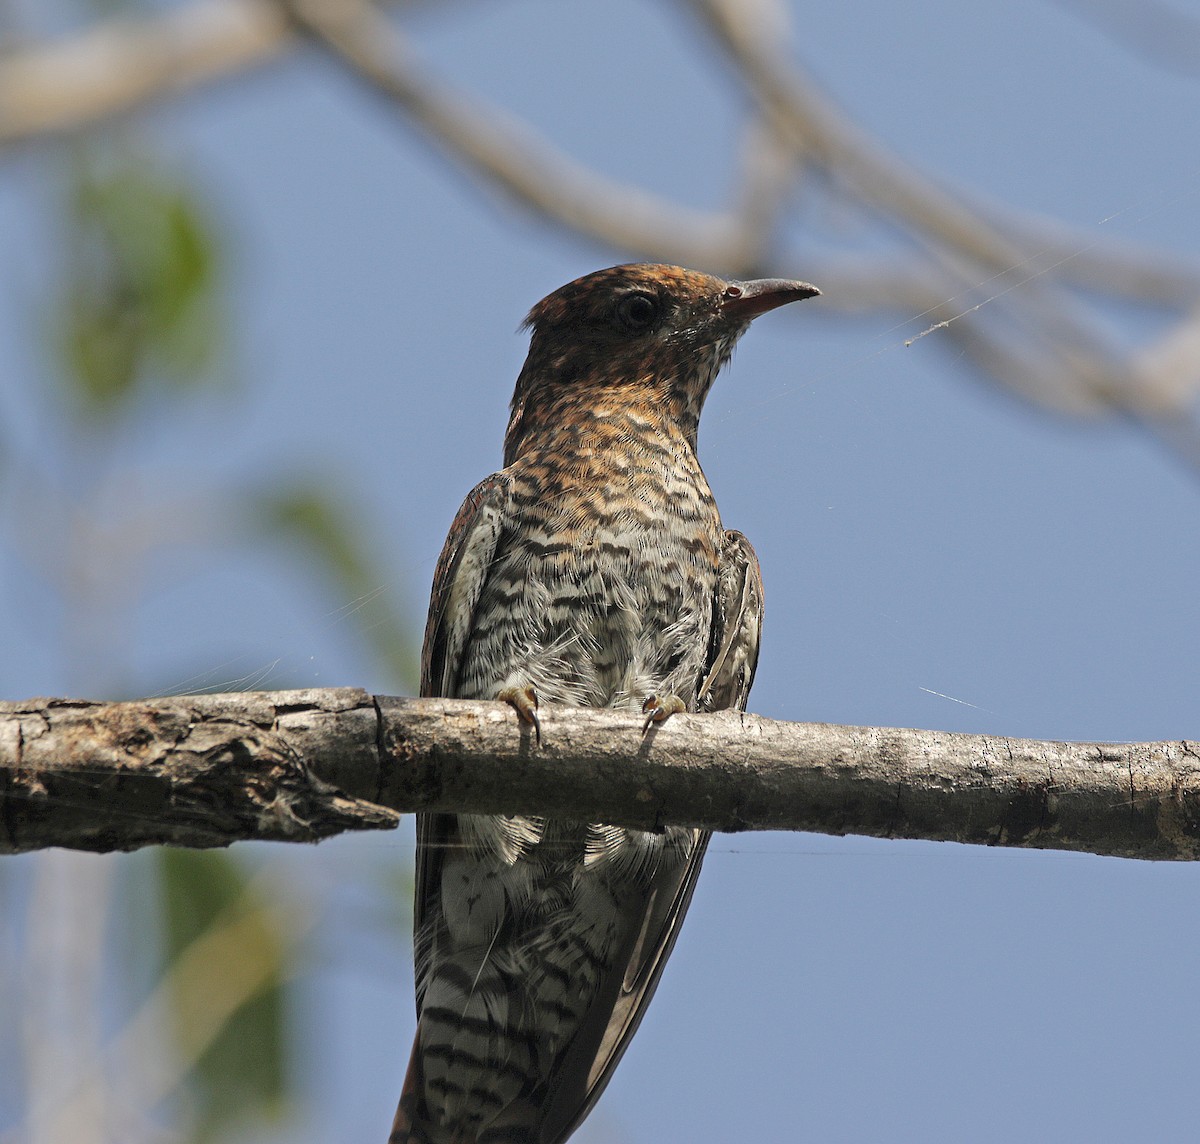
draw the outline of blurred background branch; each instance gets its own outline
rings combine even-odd
[[[635,258],[683,263],[737,276],[796,273],[795,260],[774,253],[772,242],[802,180],[827,184],[843,209],[851,203],[903,237],[910,251],[895,264],[873,268],[859,259],[804,259],[804,274],[825,284],[829,305],[855,313],[881,309],[904,320],[908,338],[938,332],[967,353],[978,369],[1026,400],[1074,415],[1115,412],[1171,427],[1167,440],[1192,462],[1200,360],[1170,328],[1159,340],[1172,348],[1173,382],[1140,365],[1161,355],[1153,343],[1131,356],[1114,345],[1092,312],[1109,298],[1154,306],[1184,325],[1200,299],[1200,269],[1160,252],[1141,249],[948,191],[898,159],[823,96],[789,53],[788,11],[778,0],[688,0],[758,110],[748,122],[734,177],[735,201],[725,213],[707,214],[609,178],[546,142],[528,122],[451,89],[420,66],[393,13],[364,0],[195,0],[179,8],[142,17],[114,19],[65,41],[11,51],[0,64],[0,145],[70,131],[268,62],[294,43],[293,23],[316,39],[472,177],[545,220]]]

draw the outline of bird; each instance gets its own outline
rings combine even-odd
[[[725,529],[696,453],[701,408],[712,384],[753,317],[821,292],[809,283],[780,279],[733,281],[678,267],[634,263],[593,272],[563,286],[534,306],[525,322],[531,343],[513,395],[501,469],[475,486],[456,515],[436,567],[422,654],[422,696],[504,700],[540,744],[539,703],[629,710],[644,734],[679,712],[744,709],[757,665],[764,596],[758,558],[742,533]],[[527,814],[510,816],[428,813],[418,817],[414,926],[417,1033],[388,1144],[562,1144],[598,1100],[644,1014],[688,908],[709,837],[704,830],[671,826],[655,832]]]

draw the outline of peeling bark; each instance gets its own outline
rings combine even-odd
[[[392,828],[404,813],[436,809],[476,813],[541,813],[654,829],[669,823],[727,831],[774,829],[1074,850],[1125,857],[1189,860],[1200,858],[1200,746],[1183,741],[1127,744],[1058,743],[928,731],[790,723],[735,712],[675,716],[643,737],[637,714],[607,710],[542,707],[543,744],[540,748],[503,703],[382,697],[351,688],[183,697],[120,703],[52,699],[0,704],[0,852],[59,846],[98,851],[127,850],[154,843],[210,848],[241,840],[314,841],[346,830]]]

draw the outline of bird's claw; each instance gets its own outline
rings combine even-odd
[[[507,703],[514,709],[520,721],[533,727],[537,746],[541,745],[541,732],[540,721],[537,713],[538,701],[536,690],[532,686],[504,688],[497,693],[497,699]]]
[[[650,694],[645,700],[642,706],[642,711],[647,717],[643,725],[642,734],[645,735],[652,723],[662,723],[672,715],[686,712],[686,704],[678,696],[668,695]]]

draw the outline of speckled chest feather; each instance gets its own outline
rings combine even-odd
[[[691,703],[704,671],[721,539],[720,517],[690,442],[656,418],[631,409],[607,410],[602,406],[510,465],[510,523],[498,541],[487,585],[477,606],[476,621],[464,651],[456,694],[489,699],[504,687],[533,686],[542,701],[594,706],[638,706],[649,693],[666,690]]]

